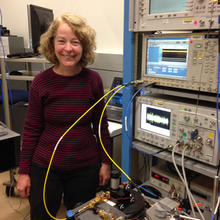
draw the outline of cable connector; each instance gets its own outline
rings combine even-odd
[[[67,210],[66,212],[67,220],[74,220],[75,218],[75,214],[77,214],[72,212],[74,211],[70,210]]]
[[[143,84],[144,82],[144,80],[135,80],[135,84],[137,85],[138,84]]]
[[[167,148],[168,150],[172,150],[173,149],[173,145],[170,144]]]
[[[126,84],[124,84],[125,86],[134,85],[140,84],[144,83],[144,80],[134,80],[132,81],[131,81]]]
[[[125,86],[134,85],[136,86],[136,85],[145,83],[147,83],[143,80],[133,80],[135,81],[131,81],[126,84],[122,84]],[[156,84],[155,82],[147,84],[146,85],[146,87],[152,86]]]

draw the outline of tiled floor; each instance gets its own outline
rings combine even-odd
[[[30,219],[29,212],[29,204],[27,199],[21,199],[15,189],[15,196],[11,197],[8,197],[6,194],[6,186],[2,183],[9,181],[9,172],[2,172],[4,173],[0,173],[0,220],[28,220]],[[65,209],[62,205],[58,213],[57,218],[65,218]]]

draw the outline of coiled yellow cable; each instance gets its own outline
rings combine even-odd
[[[72,128],[80,120],[91,110],[103,99],[109,94],[115,90],[118,89],[109,99],[106,104],[100,118],[101,119],[99,124],[101,123],[105,108],[109,102],[117,92],[126,86],[127,85],[119,85],[108,92],[103,96],[94,104],[82,115],[67,129],[57,142],[55,146],[49,163],[46,174],[44,182],[43,191],[43,202],[45,209],[47,213],[52,219],[57,220],[66,220],[66,218],[57,218],[52,215],[49,211],[46,204],[45,194],[46,190],[46,185],[49,173],[55,152],[60,142],[63,138]],[[107,155],[114,164],[124,173],[129,180],[131,179],[127,176],[127,175],[113,160],[109,155],[106,150],[102,142],[101,138],[100,137],[102,147]]]
[[[131,181],[131,179],[121,168],[110,156],[106,150],[103,144],[101,136],[101,124],[104,113],[107,106],[110,101],[115,95],[116,93],[125,87],[125,85],[122,86],[116,91],[114,93],[109,99],[106,103],[101,114],[99,124],[99,139],[102,147],[104,151],[114,165],[126,176],[129,181]]]

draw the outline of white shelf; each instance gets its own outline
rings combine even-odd
[[[32,81],[34,78],[34,76],[28,76],[22,75],[20,76],[15,75],[7,77],[8,80],[13,80],[28,81]]]
[[[18,137],[20,137],[20,134],[17,133],[11,130],[6,127],[3,127],[1,124],[0,126],[0,131],[8,132],[7,133],[7,134],[0,136],[0,141],[7,139]]]
[[[10,80],[17,80],[28,81],[32,81],[37,73],[37,72],[32,70],[31,65],[33,63],[37,63],[42,64],[44,71],[46,68],[46,64],[49,64],[49,61],[45,59],[47,58],[41,57],[32,57],[28,58],[0,58],[1,64],[1,73],[0,77],[2,81],[3,95],[4,106],[5,120],[6,124],[9,129],[11,128],[11,124],[10,113],[8,97],[8,85],[7,81]],[[20,71],[24,74],[22,75],[11,75],[9,76],[5,68],[5,62],[10,62],[25,63],[27,64],[27,68],[26,70],[22,70]]]
[[[109,127],[109,132],[111,137],[115,137],[119,135],[121,135],[122,131],[122,124],[114,122],[108,121]]]
[[[46,63],[44,64],[48,63],[49,65],[49,61],[47,60],[45,59],[47,58],[41,57],[31,57],[29,58],[6,58],[6,61],[9,62],[13,62],[28,63]]]
[[[8,80],[16,80],[20,81],[18,80],[23,81],[32,81],[34,78],[34,76],[22,75],[10,75],[9,77],[7,73],[6,78]],[[0,73],[0,75],[0,80],[2,77]]]

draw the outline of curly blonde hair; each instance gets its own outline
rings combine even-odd
[[[48,29],[45,33],[41,35],[40,41],[40,45],[38,49],[40,53],[46,57],[52,64],[58,64],[59,62],[55,54],[54,47],[54,40],[58,28],[61,23],[65,23],[68,24],[81,43],[83,48],[83,53],[81,59],[79,63],[83,66],[86,66],[87,64],[91,64],[94,62],[95,58],[95,53],[96,45],[95,38],[96,34],[94,29],[90,27],[82,17],[71,14],[63,14],[54,20],[51,24]]]

